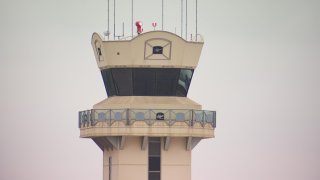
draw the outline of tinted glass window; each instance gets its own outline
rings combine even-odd
[[[185,96],[183,95],[187,94],[191,81],[192,77],[193,71],[189,69],[181,69],[179,77],[178,84],[177,95],[180,96]]]
[[[188,91],[192,77],[193,71],[192,69],[166,68],[114,68],[110,69],[102,70],[102,75],[108,96],[168,96],[187,96]]]
[[[151,137],[149,138],[148,151],[148,180],[160,180],[161,161],[161,141],[159,137]]]
[[[161,146],[159,141],[159,143],[149,142],[149,148],[148,150],[149,156],[160,156],[160,152]]]
[[[134,88],[133,86],[134,91],[134,95],[139,96],[151,96],[155,95],[155,90],[156,86],[155,83],[155,78],[156,72],[152,69],[142,68],[144,69],[133,69],[133,80]]]
[[[120,94],[124,96],[128,96],[132,95],[133,91],[132,86],[132,70],[130,69],[125,69],[120,68],[116,69],[112,69],[112,76],[114,81],[114,85],[118,95],[119,94]]]
[[[157,95],[160,96],[171,96],[175,93],[176,85],[178,80],[179,74],[179,69],[162,69],[157,72],[156,81],[156,85]]]
[[[105,86],[108,96],[112,96],[116,94],[117,94],[115,88],[112,75],[111,70],[103,70],[105,71],[101,71],[101,72]]]
[[[149,157],[149,171],[160,171],[160,157]]]
[[[148,180],[160,180],[160,172],[149,172],[149,175]]]

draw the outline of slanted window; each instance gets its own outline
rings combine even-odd
[[[103,79],[106,91],[107,91],[108,96],[112,96],[118,94],[115,88],[115,86],[111,70],[105,70],[101,71],[101,72]]]
[[[193,71],[189,69],[181,69],[178,82],[177,95],[182,96],[188,92],[192,77],[193,73]]]
[[[133,95],[132,88],[132,71],[131,69],[119,68],[117,69],[112,71],[112,76],[114,81],[114,85],[117,92],[118,93],[124,96],[128,96]]]
[[[193,71],[192,69],[166,68],[113,68],[111,69],[106,69],[101,71],[105,86],[108,96],[175,96],[186,97],[188,92],[189,87],[191,82]]]

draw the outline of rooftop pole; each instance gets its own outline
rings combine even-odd
[[[188,19],[188,12],[187,14],[188,9],[187,8],[188,0],[186,0],[186,41],[187,39],[188,33],[187,28],[188,26],[187,27]]]
[[[181,38],[183,35],[183,0],[181,0]]]
[[[116,31],[115,23],[116,25],[115,21],[116,17],[115,18],[116,14],[116,8],[115,10],[116,6],[115,8],[116,5],[115,0],[114,1],[114,39],[115,41]]]
[[[124,21],[122,24],[122,37],[124,37]]]
[[[132,16],[131,22],[132,20],[131,24],[132,34],[132,39],[133,37],[133,0],[131,2],[132,8],[131,12],[132,11],[131,17]]]
[[[198,24],[198,0],[196,0],[196,40],[197,42],[198,32],[197,26]]]
[[[109,15],[110,17],[109,13],[110,15],[109,11],[110,13],[109,8],[110,3],[109,5],[109,0],[108,1],[108,22],[107,27],[108,31],[107,29],[108,32],[106,33],[110,34],[109,23]],[[109,39],[109,34],[108,36],[108,41]]]
[[[163,26],[164,28],[163,22],[164,24],[163,20],[164,22],[164,0],[162,0],[162,32],[163,30]]]

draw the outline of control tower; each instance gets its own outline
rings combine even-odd
[[[202,139],[214,137],[214,132],[216,125],[216,116],[214,111],[202,110],[201,105],[191,100],[187,96],[193,74],[198,63],[203,45],[203,39],[198,37],[196,41],[188,41],[173,33],[165,31],[150,31],[136,36],[130,40],[106,40],[97,33],[93,33],[91,42],[93,47],[97,64],[100,70],[108,97],[94,105],[92,109],[79,112],[80,138],[91,138],[103,152],[103,180],[191,180],[191,151]]]

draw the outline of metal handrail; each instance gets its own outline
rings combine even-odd
[[[107,122],[110,126],[115,122],[120,121],[124,121],[126,125],[131,125],[137,121],[143,121],[152,126],[155,121],[164,121],[170,126],[177,122],[185,122],[187,125],[192,126],[196,123],[200,123],[203,127],[207,124],[211,124],[214,129],[216,126],[216,112],[214,111],[201,110],[179,109],[90,109],[92,110],[79,111],[79,128],[83,127],[94,126],[99,122]],[[160,115],[161,118],[156,117]]]

